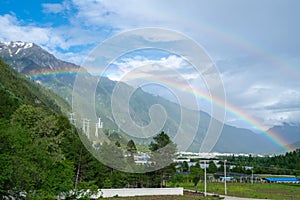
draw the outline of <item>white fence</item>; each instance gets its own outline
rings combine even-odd
[[[112,197],[116,196],[123,197],[140,196],[144,196],[163,195],[183,195],[183,188],[177,187],[179,188],[134,188],[114,189],[101,189],[98,193],[97,195],[92,195],[91,198],[94,199],[100,198],[101,196],[105,198],[108,197]]]

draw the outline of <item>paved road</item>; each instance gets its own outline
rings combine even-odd
[[[223,199],[228,200],[260,200],[260,199],[246,198],[237,197],[227,196],[219,195],[222,197],[226,197]]]
[[[238,197],[230,196],[220,195],[220,197],[224,197],[225,200],[260,200],[262,199],[247,198]],[[198,192],[194,190],[189,190],[185,189],[184,191],[191,192]],[[207,193],[208,196],[213,196],[215,195],[211,193]]]

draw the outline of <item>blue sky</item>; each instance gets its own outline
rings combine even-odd
[[[123,31],[135,28],[152,27],[159,27],[175,30],[186,34],[203,46],[216,64],[221,74],[226,91],[227,101],[234,106],[260,121],[266,126],[270,126],[284,122],[299,123],[300,119],[300,31],[299,14],[300,0],[247,0],[243,1],[235,0],[226,0],[222,1],[212,0],[203,1],[199,0],[112,0],[103,0],[85,1],[77,0],[43,1],[39,0],[19,1],[2,0],[0,4],[0,41],[19,41],[35,42],[61,59],[76,63],[80,65],[93,48],[106,39]],[[227,122],[235,126],[249,127],[246,123],[234,116],[228,115]],[[149,60],[156,60],[152,56]],[[144,62],[145,58],[139,61]]]

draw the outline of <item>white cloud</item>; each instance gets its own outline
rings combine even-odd
[[[27,26],[22,26],[16,17],[13,15],[5,14],[7,15],[0,16],[0,27],[1,25],[0,39],[3,41],[19,41],[21,40],[29,42],[43,43],[47,43],[49,40],[50,29],[37,27],[29,25]]]
[[[41,46],[51,53],[55,55],[61,59],[79,64],[84,60],[93,46],[104,38],[102,36],[92,30],[84,29],[80,27],[61,26],[56,28],[50,27],[40,27],[36,25],[31,24],[25,25],[13,15],[9,14],[4,15],[0,16],[0,25],[2,28],[0,34],[0,41],[19,41],[32,42],[37,44]],[[69,48],[75,47],[79,47],[82,46],[77,52],[72,52]]]
[[[78,13],[76,17],[87,25],[98,26],[103,26],[103,24],[108,24],[111,26],[121,29],[132,28],[146,25],[147,26],[151,26],[159,25],[154,23],[159,18],[160,24],[162,20],[162,15],[154,15],[157,11],[153,6],[153,2],[149,1],[141,1],[137,0],[123,1],[118,0],[112,1],[106,1],[98,0],[94,1],[90,1],[72,0],[74,6],[78,9]]]
[[[295,78],[296,75],[287,74],[282,72],[282,68],[267,63],[263,60],[250,58],[248,59],[243,59],[242,63],[238,58],[234,61],[226,62],[227,61],[218,62],[221,69],[228,103],[239,109],[242,112],[247,114],[268,127],[285,122],[291,122],[300,121],[299,114],[294,114],[300,111],[296,108],[299,107],[300,96],[298,88],[300,88],[300,83]],[[243,124],[243,120],[236,116],[232,115],[229,112],[228,119],[230,124],[239,126],[239,125]],[[250,60],[250,62],[245,62],[246,60]]]
[[[165,76],[166,76],[170,75],[166,72],[167,67],[168,68],[170,69],[170,74],[174,74],[174,70],[175,71],[187,80],[198,78],[199,76],[195,70],[193,72],[193,67],[180,57],[173,55],[171,55],[167,57],[162,57],[158,59],[148,59],[145,57],[137,56],[133,58],[122,58],[117,61],[113,63],[114,68],[112,69],[111,73],[114,77],[113,78],[114,80],[119,80],[123,77],[122,76],[137,68],[141,68],[143,73],[147,76],[147,73],[162,73],[163,69],[165,70]],[[148,68],[146,69],[148,70],[144,71],[143,66],[148,66],[152,64],[152,68]],[[122,72],[117,78],[115,71],[116,70],[118,70]],[[109,73],[108,72],[108,77],[112,78]]]
[[[53,13],[55,14],[60,13],[65,10],[65,8],[62,4],[54,3],[50,4],[52,3],[44,3],[46,4],[42,4],[43,10],[43,12],[48,13]]]
[[[159,27],[173,29],[184,32],[193,37],[196,41],[205,46],[214,57],[229,58],[217,62],[226,89],[227,99],[229,103],[268,125],[277,124],[283,120],[290,121],[300,121],[300,117],[297,108],[300,97],[298,92],[300,87],[299,79],[300,75],[298,67],[300,62],[298,54],[299,50],[299,29],[296,12],[298,14],[297,6],[290,6],[284,3],[274,4],[268,1],[262,3],[260,8],[269,8],[257,10],[256,4],[251,2],[241,3],[239,1],[221,2],[214,4],[203,1],[171,1],[149,0],[142,1],[138,0],[89,0],[85,1],[77,0],[65,0],[61,4],[55,3],[42,4],[45,15],[53,14],[64,17],[68,23],[54,27],[40,26],[33,23],[26,23],[12,14],[0,15],[0,41],[12,41],[21,40],[35,43],[42,46],[61,59],[81,64],[94,46],[113,34],[130,28]],[[155,60],[136,57],[132,59],[122,60],[115,63],[117,67],[111,77],[116,80],[136,67],[155,63],[178,71],[187,80],[191,81],[192,85],[205,91],[205,86],[202,79],[194,71],[190,70],[188,64],[175,55]],[[270,62],[260,57],[268,57],[268,53],[283,63],[279,70],[278,63]],[[234,116],[229,116],[230,121],[236,125],[244,123]],[[155,41],[155,35],[148,35],[147,39]],[[233,12],[229,15],[232,5],[236,5]],[[165,41],[177,39],[166,36]],[[160,71],[152,71],[153,75]],[[144,75],[151,72],[143,71]],[[250,13],[255,10],[257,14]]]

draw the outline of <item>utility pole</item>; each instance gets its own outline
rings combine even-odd
[[[225,189],[224,194],[227,195],[227,191],[226,182],[227,177],[226,179],[226,164],[227,160],[224,160],[224,191]]]
[[[206,176],[206,159],[204,162],[204,196],[206,197],[207,188],[207,184],[206,181],[207,183]]]
[[[252,166],[251,173],[252,171],[251,180],[252,185],[253,183],[253,177],[254,179],[253,175],[254,177],[253,172],[253,168]]]

